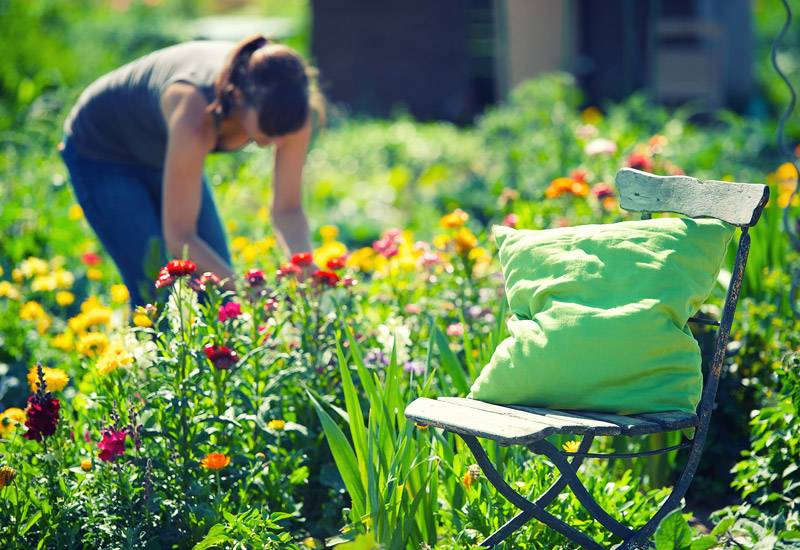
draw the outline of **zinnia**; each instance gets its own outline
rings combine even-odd
[[[293,263],[287,263],[282,265],[277,272],[276,276],[279,278],[290,276],[295,277],[299,276],[302,272],[302,269],[297,265]]]
[[[339,281],[339,276],[335,273],[331,271],[323,270],[318,270],[313,273],[313,280],[319,284],[322,284],[331,287],[335,286]]]
[[[330,270],[335,270],[333,271],[339,270],[344,268],[346,263],[346,256],[340,256],[332,259],[327,262],[326,267]]]
[[[302,252],[292,256],[291,263],[297,266],[302,267],[307,266],[311,264],[313,259],[311,252]]]
[[[102,438],[98,445],[101,450],[99,454],[99,458],[104,461],[112,461],[124,454],[125,450],[125,441],[127,436],[127,432],[123,430],[119,431],[109,427],[103,431]]]
[[[254,287],[259,287],[265,285],[265,277],[263,271],[259,269],[249,269],[245,274],[245,280],[249,286]]]
[[[204,352],[215,368],[222,370],[226,370],[232,367],[238,360],[238,354],[227,346],[218,346],[209,344],[204,347]]]
[[[230,458],[222,453],[212,452],[207,455],[202,459],[201,463],[204,468],[211,470],[220,470],[226,467],[230,464]]]
[[[175,277],[188,276],[194,273],[196,269],[196,264],[190,260],[172,260],[167,263],[165,267],[170,276]]]
[[[235,318],[241,315],[241,305],[236,302],[231,301],[224,304],[219,307],[218,316],[218,320],[221,322],[227,321],[226,320]]]

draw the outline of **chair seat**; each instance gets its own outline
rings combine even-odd
[[[582,411],[569,411],[493,404],[471,399],[451,397],[442,397],[437,399],[419,398],[409,404],[405,411],[405,417],[419,424],[437,427],[456,433],[476,436],[493,440],[502,445],[527,445],[553,434],[593,435],[597,436],[640,435],[664,432],[695,427],[699,424],[697,414],[675,411],[629,415],[620,415]]]

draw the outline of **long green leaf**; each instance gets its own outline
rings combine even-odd
[[[464,395],[469,393],[470,385],[466,377],[463,367],[454,352],[450,349],[448,340],[445,335],[437,325],[433,324],[431,329],[434,333],[434,338],[438,347],[442,368],[450,377],[454,386],[458,393]]]
[[[337,341],[337,353],[342,381],[343,391],[345,398],[346,407],[349,419],[350,432],[352,438],[361,478],[363,485],[367,482],[366,472],[367,446],[364,419],[358,395],[353,383],[345,357],[338,340]]]

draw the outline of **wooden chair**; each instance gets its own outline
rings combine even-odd
[[[405,409],[405,417],[421,425],[434,426],[459,435],[469,447],[487,478],[505,498],[521,510],[480,544],[485,547],[494,547],[531,519],[539,520],[585,548],[595,549],[602,548],[595,540],[544,510],[567,485],[596,520],[624,541],[620,548],[647,547],[659,523],[669,512],[678,507],[694,476],[706,438],[730,330],[738,299],[750,245],[749,228],[755,225],[769,197],[769,188],[763,185],[699,180],[684,176],[657,176],[625,167],[617,173],[616,180],[623,209],[643,212],[643,218],[649,218],[651,212],[672,212],[694,217],[711,217],[726,221],[741,228],[736,257],[720,323],[693,318],[689,322],[704,322],[718,327],[713,356],[696,413],[666,412],[625,416],[583,411],[567,411],[515,406],[501,406],[465,398],[443,397],[436,399],[418,398]],[[612,459],[642,457],[664,453],[686,447],[690,448],[687,461],[670,495],[652,518],[635,532],[601,508],[578,478],[577,472],[584,458]],[[535,501],[528,500],[508,485],[489,459],[478,438],[494,440],[501,445],[523,445],[533,452],[547,457],[562,475]],[[629,437],[694,428],[694,437],[674,446],[638,453],[588,453],[594,436],[620,436]],[[563,452],[544,438],[553,434],[565,434],[583,436],[577,452]]]

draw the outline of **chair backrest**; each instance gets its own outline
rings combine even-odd
[[[617,172],[616,182],[620,197],[620,207],[630,211],[638,211],[648,214],[652,212],[671,212],[693,217],[710,217],[722,220],[741,228],[736,257],[716,338],[713,358],[706,378],[702,397],[697,409],[701,424],[707,425],[713,406],[730,330],[737,304],[750,245],[749,228],[756,224],[769,198],[769,189],[766,185],[715,181],[702,181],[686,176],[658,176],[630,168],[624,168]]]

